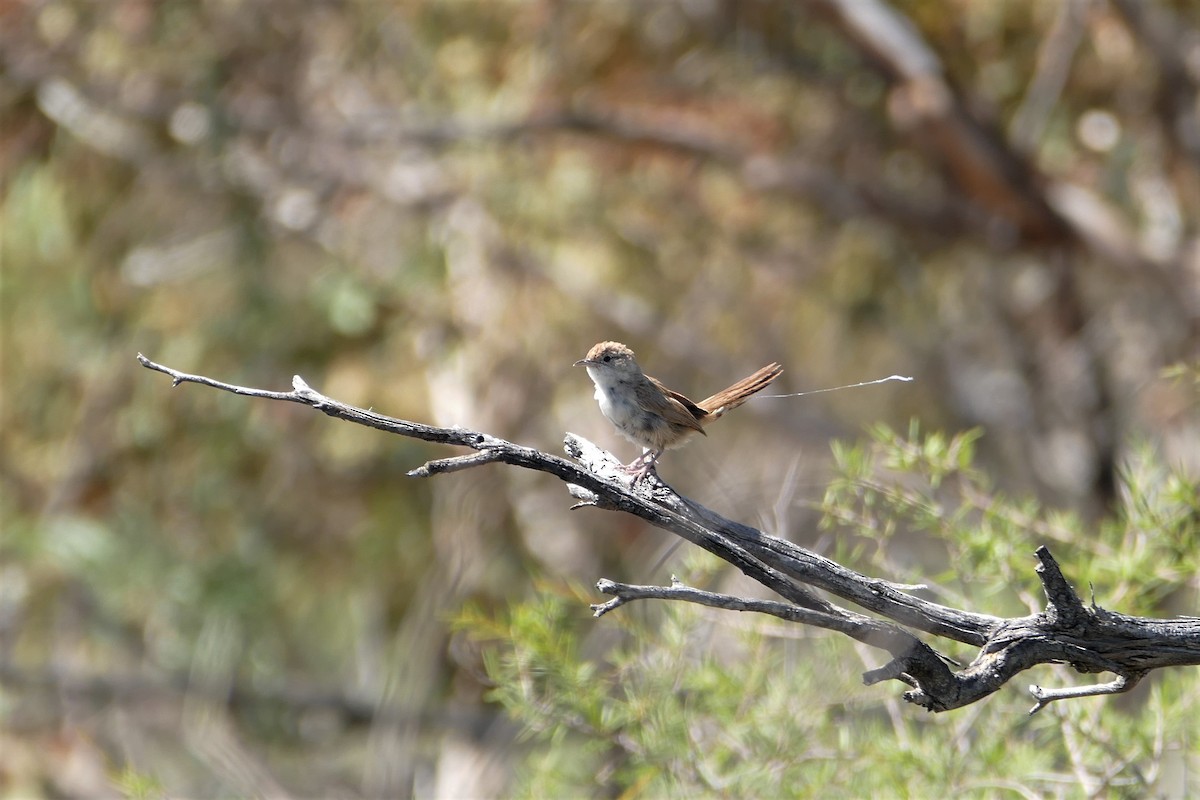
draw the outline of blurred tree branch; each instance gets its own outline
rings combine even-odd
[[[1077,50],[1084,37],[1086,14],[1090,0],[1065,0],[1059,7],[1055,22],[1039,48],[1036,70],[1020,106],[1014,114],[1009,127],[1009,135],[1015,146],[1027,153],[1033,153],[1043,134],[1048,119],[1060,100]]]
[[[408,474],[425,477],[489,463],[503,463],[552,474],[564,481],[581,506],[623,511],[676,534],[727,561],[789,602],[783,603],[746,599],[702,591],[675,583],[669,587],[632,586],[601,579],[597,588],[615,599],[592,606],[597,617],[635,599],[672,599],[732,610],[757,612],[838,632],[889,653],[891,661],[863,675],[868,686],[892,678],[913,687],[903,698],[930,711],[945,711],[969,705],[993,693],[1019,673],[1041,663],[1067,663],[1080,673],[1112,672],[1118,677],[1107,684],[1055,690],[1032,686],[1036,712],[1054,700],[1127,691],[1152,669],[1200,664],[1200,618],[1152,619],[1125,616],[1082,603],[1046,547],[1037,548],[1038,572],[1048,601],[1044,612],[1025,617],[1007,619],[948,607],[921,599],[907,587],[863,575],[797,545],[724,518],[656,481],[633,490],[613,456],[574,434],[566,435],[566,450],[579,464],[473,430],[432,426],[389,417],[325,397],[295,375],[290,393],[234,385],[164,366],[138,354],[140,364],[173,377],[173,385],[196,383],[240,395],[305,404],[336,418],[411,438],[472,448],[476,454],[431,461]],[[967,666],[954,672],[945,658],[910,632],[909,628],[979,647],[979,655]],[[808,587],[819,588],[891,620],[883,621],[844,609],[819,597]]]
[[[278,174],[265,185],[243,184],[267,202],[284,176],[305,178],[319,185],[321,196],[331,196],[334,189],[370,187],[375,179],[368,154],[355,149],[380,145],[432,147],[473,142],[509,142],[540,133],[570,132],[603,137],[630,145],[649,145],[716,162],[736,172],[751,187],[801,197],[841,220],[868,212],[902,225],[948,237],[982,231],[994,244],[1080,244],[1109,263],[1127,269],[1166,266],[1141,250],[1133,230],[1106,201],[1083,185],[1043,177],[1001,133],[973,113],[948,78],[936,53],[904,15],[881,0],[818,0],[812,4],[892,85],[888,106],[890,118],[946,170],[966,197],[919,203],[876,182],[861,182],[809,160],[746,152],[710,136],[668,124],[629,119],[621,110],[568,106],[535,112],[523,119],[496,124],[449,119],[420,124],[398,119],[385,108],[325,130],[284,118],[257,118],[230,106],[213,105],[210,111],[230,133],[285,136],[292,147],[292,165],[262,163]],[[35,91],[39,105],[49,117],[101,152],[137,164],[164,158],[147,126],[166,127],[178,103],[166,99],[133,109],[114,92],[87,81],[76,83],[62,66],[35,47],[1,39],[8,79]],[[1170,25],[1135,3],[1116,4],[1159,59],[1164,77],[1163,97],[1182,145],[1196,158],[1200,139],[1195,116],[1187,102],[1195,88],[1170,43]],[[1038,84],[1030,88],[1031,104],[1042,108],[1054,92],[1042,83],[1055,83],[1069,65],[1069,51],[1048,41]],[[1076,4],[1068,4],[1055,40],[1075,35]],[[1037,120],[1022,119],[1014,136],[1026,148]],[[421,202],[444,201],[444,188]],[[315,157],[296,160],[295,154],[307,151]],[[242,169],[228,177],[247,178]],[[299,162],[308,174],[297,175]]]
[[[207,685],[184,673],[166,677],[139,673],[89,672],[51,663],[37,668],[22,666],[8,659],[0,659],[0,683],[29,691],[47,690],[64,699],[85,700],[97,707],[115,703],[122,704],[147,703],[165,695],[180,695],[225,706],[234,711],[256,711],[266,707],[278,707],[295,714],[332,713],[346,726],[411,723],[416,715],[422,723],[438,722],[443,726],[468,730],[490,722],[491,716],[462,710],[437,712],[438,720],[428,719],[435,713],[422,710],[414,711],[382,705],[374,698],[308,686],[283,685],[275,686],[241,683]]]
[[[1164,5],[1146,0],[1111,0],[1132,31],[1145,45],[1145,52],[1156,63],[1162,78],[1158,101],[1159,111],[1166,123],[1165,128],[1176,140],[1180,147],[1196,165],[1200,167],[1200,82],[1186,62],[1187,40],[1196,41],[1197,31],[1188,27]]]
[[[893,85],[888,111],[898,128],[910,130],[931,156],[940,161],[969,199],[1007,223],[1021,240],[1036,244],[1079,244],[1111,264],[1127,270],[1151,269],[1162,281],[1167,264],[1143,251],[1134,234],[1102,197],[1075,183],[1046,180],[1003,135],[972,112],[946,76],[940,60],[910,21],[883,0],[817,0],[815,4]],[[1070,38],[1072,14],[1078,13],[1073,4],[1067,4],[1058,37]],[[1065,64],[1049,66],[1041,73],[1047,83],[1065,68]],[[1034,86],[1030,93],[1044,94],[1050,90]],[[1169,77],[1174,74],[1165,64],[1164,73]],[[1069,51],[1060,55],[1069,61]]]
[[[820,0],[815,4],[844,36],[856,46],[893,85],[889,106],[893,121],[901,128],[912,129],[973,200],[1007,222],[1021,238],[1037,242],[1054,242],[1069,239],[1070,228],[1047,201],[1039,185],[1039,178],[1024,159],[1013,152],[991,131],[966,110],[958,94],[946,79],[941,62],[910,21],[882,0]]]

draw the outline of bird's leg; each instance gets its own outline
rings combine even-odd
[[[658,457],[663,453],[663,449],[652,450],[646,449],[643,454],[629,464],[622,467],[623,471],[633,476],[630,486],[635,486],[651,475],[655,475],[655,465]]]
[[[625,473],[631,475],[635,475],[639,474],[645,470],[646,466],[645,454],[636,458],[628,464],[624,464],[620,466],[620,470]]]

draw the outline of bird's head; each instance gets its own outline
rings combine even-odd
[[[575,362],[574,366],[586,366],[590,373],[593,369],[614,374],[625,374],[632,375],[640,372],[632,350],[625,345],[618,342],[609,341],[598,343],[590,349],[586,357],[579,361]]]

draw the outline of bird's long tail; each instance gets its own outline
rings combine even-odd
[[[760,369],[751,375],[738,382],[696,404],[709,413],[702,421],[707,422],[720,417],[728,411],[742,404],[752,395],[766,387],[782,373],[783,367],[777,363],[772,363]]]

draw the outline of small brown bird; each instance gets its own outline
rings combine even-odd
[[[643,455],[624,467],[633,475],[635,483],[653,472],[655,463],[664,450],[685,444],[694,434],[705,434],[704,426],[740,405],[749,397],[767,386],[783,372],[778,363],[769,364],[748,377],[697,403],[642,372],[632,350],[623,344],[609,341],[596,344],[582,360],[575,362],[575,366],[584,366],[596,387],[595,396],[603,413],[626,438],[646,449]]]

